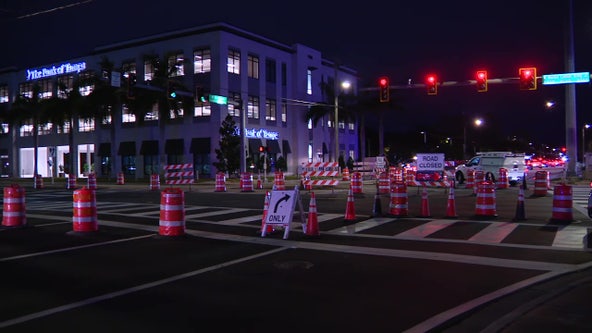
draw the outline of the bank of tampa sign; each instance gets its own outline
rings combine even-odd
[[[80,62],[78,63],[66,63],[56,66],[31,69],[26,70],[27,77],[26,79],[27,81],[45,78],[58,75],[73,73],[75,72],[78,73],[86,69],[86,62]]]

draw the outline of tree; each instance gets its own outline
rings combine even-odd
[[[220,135],[219,148],[214,150],[218,161],[213,163],[217,170],[223,172],[234,173],[238,171],[240,167],[240,137],[237,133],[237,127],[232,115],[227,115],[221,125],[219,132]]]

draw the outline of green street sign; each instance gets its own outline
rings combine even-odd
[[[542,76],[542,84],[545,85],[568,84],[573,83],[586,83],[590,82],[590,72],[579,72],[577,73],[573,73],[551,74]]]
[[[226,105],[228,101],[228,98],[224,96],[210,94],[208,99],[209,101],[209,102],[222,105]]]

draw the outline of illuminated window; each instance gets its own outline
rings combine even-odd
[[[259,57],[253,55],[249,55],[247,63],[248,63],[248,77],[250,78],[259,79]]]
[[[131,74],[137,74],[137,70],[135,61],[130,61],[126,62],[123,62],[122,65],[122,76],[127,79],[130,75]]]
[[[265,108],[266,106],[265,120],[270,121],[276,121],[277,114],[276,101],[271,99],[266,99],[266,103]]]
[[[207,117],[211,116],[211,107],[209,104],[205,104],[201,103],[203,104],[197,104],[194,109],[194,117]]]
[[[122,104],[122,123],[134,123],[136,122],[136,118],[135,114],[132,113],[128,106],[124,104],[123,106]]]
[[[159,118],[159,114],[158,103],[154,103],[151,109],[151,110],[144,115],[144,121],[157,121]]]
[[[168,65],[170,76],[174,77],[179,76],[183,76],[184,74],[184,56],[181,52],[177,54],[171,55],[168,58]]]
[[[282,103],[281,106],[281,122],[285,125],[287,122],[287,103]]]
[[[248,98],[247,111],[247,118],[252,119],[258,119],[260,118],[259,105],[259,98],[255,96],[249,96]]]
[[[78,131],[81,132],[90,132],[94,131],[95,127],[95,122],[93,118],[88,118],[90,119],[79,119],[78,122]]]
[[[32,84],[30,83],[22,83],[20,84],[19,85],[19,95],[25,98],[32,98],[33,96],[33,91]]]
[[[313,70],[309,69],[307,71],[307,93],[308,95],[312,95],[312,71]]]
[[[211,71],[211,54],[210,49],[202,49],[198,50],[194,50],[194,72],[195,74],[202,73],[206,73]]]
[[[228,103],[228,114],[235,117],[240,117],[240,108],[234,106],[234,104],[230,103]],[[230,93],[230,94],[229,102],[231,100],[237,103],[241,100],[240,95],[241,94],[235,93]]]
[[[91,72],[85,72],[80,74],[79,78],[81,82],[81,84],[79,88],[79,91],[82,96],[87,96],[93,91],[94,87],[92,80],[93,73]]]
[[[101,125],[110,125],[112,122],[112,108],[110,105],[105,107],[107,108],[106,113],[103,117],[101,121]]]
[[[229,50],[228,54],[227,67],[227,71],[230,73],[236,74],[240,74],[240,54],[238,51],[234,50]]]
[[[39,91],[39,98],[42,99],[48,99],[52,97],[53,95],[53,84],[54,84],[53,80],[49,79],[39,80],[38,82],[40,90]]]
[[[27,119],[20,128],[19,131],[19,135],[22,137],[33,136],[33,130],[32,119]]]
[[[144,80],[147,82],[153,80],[156,70],[156,65],[158,61],[156,58],[149,58],[144,60]]]
[[[9,101],[9,97],[8,86],[6,85],[1,85],[0,88],[0,103],[8,103]]]
[[[73,87],[74,78],[71,74],[66,76],[62,76],[58,78],[58,84],[57,95],[58,97],[63,99],[67,98],[69,93],[72,91]]]
[[[61,127],[59,125],[57,128],[57,133],[60,134],[66,134],[70,132],[70,123],[71,122],[67,121],[63,123]]]
[[[51,123],[47,123],[38,126],[38,135],[47,135],[52,134],[51,131],[52,133],[53,124]]]
[[[170,119],[178,119],[183,118],[184,115],[183,104],[181,101],[174,101],[169,104],[171,105],[170,112]],[[175,105],[176,103],[176,108],[177,110],[175,112]]]

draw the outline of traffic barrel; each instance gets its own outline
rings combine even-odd
[[[34,178],[34,188],[37,189],[42,189],[44,188],[44,184],[42,176],[40,174],[36,174]]]
[[[389,215],[397,217],[403,217],[408,215],[408,205],[407,186],[404,184],[393,183],[391,188],[389,210]]]
[[[4,188],[3,205],[3,213],[2,225],[8,227],[17,227],[26,225],[25,193],[25,189],[17,184],[12,184],[12,185]]]
[[[497,189],[506,189],[510,187],[510,185],[508,177],[508,169],[501,167],[503,168],[499,168],[499,175],[496,184],[497,185]]]
[[[160,216],[159,223],[159,235],[164,236],[180,236],[185,234],[185,219],[184,196],[184,192],[178,188],[167,188],[161,192]]]
[[[75,189],[77,185],[76,184],[76,175],[74,174],[69,174],[67,184],[67,189]]]
[[[262,180],[260,174],[258,174],[257,183],[256,188],[259,189],[263,189]]]
[[[254,191],[253,186],[253,178],[251,173],[246,172],[241,174],[241,192],[252,192]]]
[[[227,191],[226,184],[226,178],[224,173],[222,172],[218,172],[216,175],[215,188],[215,192],[225,192]]]
[[[117,176],[117,185],[124,185],[125,181],[124,178],[124,174],[123,172],[119,172]]]
[[[477,194],[478,188],[478,184],[484,181],[485,181],[485,172],[481,170],[475,170],[474,175],[475,186],[473,188],[473,194]]]
[[[354,172],[352,175],[352,179],[350,184],[350,188],[354,194],[361,194],[363,191],[362,174],[359,172]]]
[[[96,203],[96,198],[95,191],[86,187],[73,191],[73,232],[86,232],[97,231],[98,227]]]
[[[486,181],[482,181],[477,183],[477,194],[475,210],[475,215],[479,217],[497,217],[496,208],[495,186],[492,182]]]
[[[279,171],[275,171],[274,178],[274,184],[276,188],[276,190],[285,190],[285,180],[283,172]]]
[[[152,190],[160,190],[160,181],[159,174],[151,174],[150,180],[150,184],[149,189]]]
[[[474,174],[474,170],[472,169],[468,169],[467,172],[467,176],[466,183],[465,187],[468,189],[473,189],[475,185]]]
[[[383,194],[388,194],[390,190],[390,180],[387,173],[382,171],[379,175],[378,184],[378,193]]]
[[[350,181],[350,173],[348,168],[346,166],[342,171],[342,180],[345,181]]]
[[[87,183],[87,187],[92,190],[95,190],[97,187],[96,178],[96,174],[94,173],[89,173],[88,176]]]
[[[538,171],[535,173],[534,186],[534,190],[531,196],[542,197],[547,195],[548,187],[548,172],[546,171]]]
[[[573,221],[572,204],[572,187],[564,184],[560,184],[555,186],[554,190],[553,199],[552,216],[551,220],[557,222],[569,222]]]

